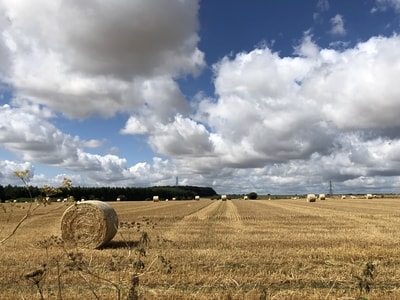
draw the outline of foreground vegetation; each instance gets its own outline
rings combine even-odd
[[[35,212],[6,243],[0,245],[1,299],[400,299],[400,246],[398,233],[400,229],[400,200],[383,198],[379,199],[329,199],[308,204],[305,200],[259,200],[255,201],[233,200],[226,201],[203,199],[199,201],[123,202],[110,202],[118,214],[121,226],[118,233],[110,244],[101,250],[80,249],[64,245],[60,238],[60,220],[66,207],[66,203],[56,203],[38,208]],[[7,235],[24,214],[27,204],[5,203],[0,214],[0,237]]]

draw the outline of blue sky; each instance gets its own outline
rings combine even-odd
[[[219,193],[326,193],[331,180],[337,193],[400,193],[400,120],[397,115],[400,110],[400,89],[396,79],[400,74],[400,0],[331,1],[327,0],[300,1],[292,0],[269,1],[255,0],[212,0],[80,1],[46,0],[30,1],[0,0],[0,184],[19,184],[13,174],[15,170],[30,169],[32,185],[59,185],[64,177],[70,178],[74,185],[101,186],[137,186],[174,185],[177,176],[181,185],[211,186]]]

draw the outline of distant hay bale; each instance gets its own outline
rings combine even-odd
[[[244,200],[248,200],[248,196],[246,194],[244,197]]]
[[[65,242],[74,244],[79,247],[95,249],[103,246],[112,240],[117,232],[119,223],[118,221],[118,217],[114,209],[108,204],[104,202],[95,200],[88,200],[90,201],[80,202],[71,206],[64,212],[61,222],[61,228],[62,238]]]
[[[373,195],[371,194],[366,194],[366,199],[372,199],[373,197]]]
[[[319,200],[325,200],[326,198],[325,194],[319,194]]]
[[[221,195],[221,197],[222,201],[226,201],[227,199],[227,195]]]
[[[200,200],[200,196],[195,196],[195,200],[199,201]]]
[[[159,196],[153,196],[153,202],[159,202]]]
[[[342,194],[341,199],[346,199],[346,197],[347,196],[343,195]]]
[[[316,202],[316,198],[315,194],[308,194],[307,197],[307,202]]]
[[[356,199],[356,196],[353,195],[349,197],[352,199]]]

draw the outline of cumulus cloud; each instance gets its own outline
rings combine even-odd
[[[157,77],[150,80],[142,80],[135,83],[135,93],[134,95],[143,105],[135,111],[135,113],[130,116],[125,126],[121,131],[122,134],[152,134],[155,130],[158,124],[165,124],[171,122],[177,114],[186,114],[190,113],[191,109],[183,94],[181,92],[177,83],[170,78],[166,77]]]
[[[75,157],[77,148],[84,147],[86,141],[81,141],[78,137],[74,137],[63,133],[46,120],[23,110],[13,108],[8,105],[0,106],[0,140],[3,147],[11,152],[18,153],[24,161],[34,161],[42,163],[46,163],[56,165],[62,165],[66,157]]]
[[[204,65],[203,53],[197,48],[198,36],[198,23],[197,18],[198,0],[184,1],[174,0],[167,3],[161,0],[141,1],[119,1],[115,3],[99,0],[87,1],[83,4],[77,1],[52,1],[40,0],[34,3],[19,1],[4,0],[0,22],[2,37],[0,44],[0,59],[11,66],[1,70],[3,74],[1,79],[14,86],[16,98],[26,98],[33,102],[45,105],[70,117],[82,118],[97,114],[108,117],[118,112],[130,112],[144,104],[134,96],[140,92],[142,80],[150,80],[154,77],[165,76],[172,78],[185,74],[197,74]]]
[[[312,98],[319,102],[322,115],[337,127],[346,130],[371,129],[378,129],[389,130],[400,125],[396,113],[400,106],[398,99],[400,91],[395,79],[399,71],[397,64],[393,63],[399,59],[398,55],[393,49],[400,46],[400,38],[396,35],[388,38],[380,37],[374,37],[368,40],[342,52],[326,49],[321,50],[321,57],[313,72],[304,82],[302,91],[306,97]]]
[[[215,98],[199,96],[195,113],[191,115],[176,115],[174,119],[166,119],[162,122],[153,122],[149,144],[156,153],[170,158],[174,171],[188,176],[195,181],[215,185],[222,188],[234,181],[261,190],[268,186],[293,185],[293,190],[305,185],[315,189],[330,180],[341,182],[353,182],[361,176],[375,178],[387,175],[398,176],[396,153],[399,141],[398,133],[399,123],[396,113],[400,108],[396,96],[400,94],[395,82],[398,66],[392,62],[400,59],[396,50],[400,41],[398,36],[386,37],[375,37],[346,50],[324,49],[314,43],[311,36],[306,34],[301,44],[295,47],[295,56],[283,57],[266,47],[224,58],[213,66],[215,77]],[[138,131],[149,132],[149,127],[136,119],[131,119],[132,127]],[[342,188],[351,188],[350,184],[342,184]],[[243,178],[252,178],[251,183]]]
[[[308,35],[296,49],[297,57],[281,57],[266,47],[241,53],[231,58],[226,57],[214,66],[216,98],[204,98],[198,104],[195,118],[199,123],[190,129],[204,123],[201,138],[194,133],[186,137],[180,133],[172,123],[164,129],[168,132],[167,139],[163,135],[151,137],[154,149],[169,155],[180,157],[174,162],[194,172],[198,170],[219,178],[215,184],[223,184],[247,172],[235,168],[259,170],[251,186],[262,188],[269,182],[274,186],[288,182],[297,188],[305,184],[312,187],[321,185],[322,181],[337,180],[341,182],[353,181],[360,177],[398,176],[398,159],[395,154],[399,143],[398,129],[400,125],[396,113],[400,108],[397,95],[400,95],[395,79],[399,69],[393,62],[400,60],[396,51],[400,39],[397,35],[390,37],[375,37],[346,50],[320,49]],[[209,143],[208,149],[214,151],[203,157],[199,156],[194,160],[179,156],[185,153],[193,153],[186,149],[187,145],[197,145],[191,138]],[[229,168],[230,172],[220,172],[217,168]]]
[[[0,106],[0,142],[3,148],[18,155],[22,161],[32,162],[62,167],[72,171],[85,172],[90,179],[96,182],[100,178],[103,183],[117,182],[132,179],[133,177],[125,177],[125,172],[127,168],[125,159],[110,154],[102,156],[89,153],[84,150],[88,148],[95,148],[101,146],[101,141],[95,140],[83,140],[78,137],[63,133],[46,120],[21,109],[13,108],[8,105]]]
[[[159,128],[157,128],[157,135],[150,136],[149,143],[156,152],[164,155],[177,157],[182,156],[190,157],[191,156],[207,156],[213,153],[213,146],[210,140],[209,135],[205,127],[201,124],[199,124],[187,118],[183,118],[181,115],[177,115],[174,121],[166,125],[159,124]]]

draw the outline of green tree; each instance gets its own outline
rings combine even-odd
[[[258,193],[252,192],[247,195],[249,199],[253,200],[257,199],[258,195],[256,194]]]

